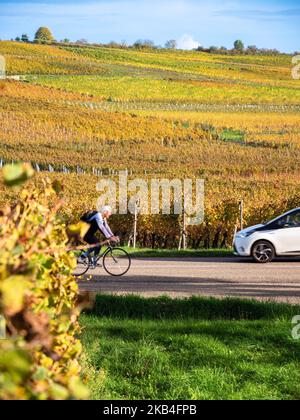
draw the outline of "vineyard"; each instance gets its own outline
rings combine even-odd
[[[230,246],[239,211],[238,204],[242,198],[245,203],[245,223],[256,223],[300,204],[299,176],[300,152],[300,82],[291,78],[291,57],[286,55],[271,57],[241,56],[221,56],[196,52],[166,51],[141,51],[103,48],[44,46],[6,42],[0,42],[0,55],[5,55],[8,75],[23,75],[24,81],[0,80],[0,166],[11,161],[30,161],[37,171],[38,180],[47,177],[61,180],[65,187],[65,205],[62,211],[69,219],[75,220],[81,212],[95,206],[97,196],[96,185],[99,176],[117,179],[118,171],[127,169],[129,178],[204,178],[206,183],[205,222],[200,226],[189,229],[189,244],[194,247]],[[139,243],[144,246],[175,247],[178,243],[180,219],[173,216],[152,218],[139,216]],[[115,230],[127,241],[131,224],[122,217],[114,217]],[[13,200],[15,193],[1,187],[0,205]]]
[[[162,105],[170,104],[179,104],[183,103],[190,104],[227,104],[231,105],[248,104],[256,104],[295,105],[299,104],[300,100],[300,95],[299,91],[287,86],[270,85],[261,83],[250,84],[232,83],[225,80],[177,80],[172,78],[167,80],[147,78],[132,76],[114,76],[110,77],[104,76],[80,76],[80,81],[78,84],[78,76],[36,76],[29,79],[34,82],[52,87],[85,94],[91,94],[95,97],[101,100],[112,100],[128,102],[129,101],[147,101],[151,103],[162,102]]]

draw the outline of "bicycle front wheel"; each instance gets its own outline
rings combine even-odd
[[[124,276],[129,270],[131,266],[131,258],[129,254],[124,250],[120,248],[112,248],[104,255],[103,262],[103,266],[105,270],[109,275],[117,277],[120,276]]]

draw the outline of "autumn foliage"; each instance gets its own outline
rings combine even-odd
[[[5,208],[0,217],[0,312],[6,320],[6,340],[0,340],[0,399],[36,399],[40,400],[51,399],[83,399],[87,397],[87,392],[80,379],[80,366],[78,360],[81,353],[81,344],[78,338],[80,330],[78,322],[79,310],[75,307],[78,296],[78,287],[72,274],[75,262],[74,257],[66,252],[68,239],[65,228],[58,215],[61,200],[57,192],[57,184],[52,185],[50,181],[44,181],[41,189],[25,189],[21,192],[19,201],[15,206]],[[4,170],[4,182],[14,188],[34,174],[28,165],[7,166]]]

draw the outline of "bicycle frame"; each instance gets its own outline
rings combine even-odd
[[[104,251],[104,252],[99,254],[97,258],[95,260],[96,264],[103,258],[112,250],[113,250],[113,247],[112,246],[108,246]]]

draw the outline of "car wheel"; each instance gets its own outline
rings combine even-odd
[[[254,261],[258,263],[267,263],[272,262],[275,257],[275,250],[273,246],[270,242],[266,241],[260,241],[256,243],[255,243],[252,249],[252,256]]]

